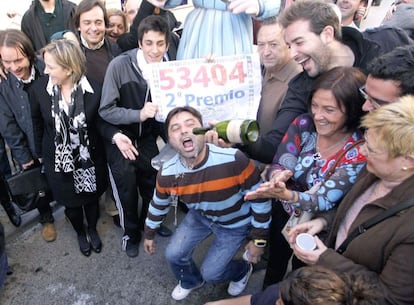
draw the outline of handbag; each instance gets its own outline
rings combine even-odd
[[[37,167],[32,167],[28,169],[21,171],[7,179],[9,189],[12,196],[24,195],[28,194],[37,193],[40,191],[45,191],[49,189],[45,176],[42,172],[42,166],[35,166]]]
[[[285,238],[289,243],[289,238],[288,234],[292,228],[298,224],[311,220],[313,216],[313,212],[304,211],[299,208],[295,208],[293,212],[286,223],[281,232]],[[329,179],[334,172],[336,167],[348,151],[349,151],[360,144],[364,143],[366,141],[363,139],[359,139],[361,140],[356,141],[340,154],[340,155],[335,161],[329,169],[325,176],[325,180],[329,180]],[[323,182],[320,182],[312,186],[312,188],[305,192],[311,194],[315,194],[320,188]]]

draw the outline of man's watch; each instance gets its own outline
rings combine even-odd
[[[253,242],[255,246],[259,248],[263,248],[267,246],[267,240],[263,239],[254,239]]]

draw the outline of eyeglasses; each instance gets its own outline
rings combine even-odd
[[[385,152],[383,151],[379,151],[372,149],[369,145],[367,138],[367,129],[364,133],[364,138],[365,142],[364,144],[369,155],[370,154],[381,154]]]
[[[373,105],[375,109],[380,108],[380,107],[388,104],[391,103],[391,102],[379,99],[369,96],[365,89],[365,85],[364,85],[359,88],[359,91],[362,96],[365,100],[369,100]]]

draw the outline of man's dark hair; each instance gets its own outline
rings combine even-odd
[[[33,65],[36,61],[36,54],[33,46],[30,40],[22,31],[15,29],[8,29],[0,32],[0,47],[7,47],[16,48],[20,50],[20,52],[28,58],[31,65]]]
[[[309,21],[310,30],[317,35],[321,34],[323,30],[326,26],[332,26],[334,30],[334,36],[336,40],[341,40],[342,35],[340,22],[338,16],[334,10],[332,4],[322,1],[305,0],[293,2],[294,4],[282,11],[278,18],[279,21],[283,28],[286,28],[293,23],[299,20]]]
[[[364,104],[365,100],[359,92],[360,87],[365,84],[366,78],[364,74],[359,69],[352,67],[336,67],[322,74],[315,82],[309,95],[308,101],[307,102],[309,111],[311,108],[313,96],[316,91],[320,89],[330,90],[337,102],[339,107],[344,111],[346,118],[344,125],[347,131],[352,131],[358,128],[360,124],[360,120],[364,113],[361,106]]]
[[[109,23],[109,18],[108,20],[106,9],[104,4],[103,1],[99,0],[82,0],[78,5],[75,12],[74,19],[74,23],[76,28],[79,28],[80,24],[80,15],[91,10],[92,9],[96,6],[101,8],[103,12],[104,16],[104,19],[105,27],[108,27]]]
[[[385,54],[372,60],[368,66],[368,74],[373,77],[384,80],[392,80],[399,83],[400,92],[400,96],[411,94],[414,94],[414,45],[406,45],[408,46],[397,47],[392,51]]]
[[[144,34],[150,31],[159,32],[165,35],[165,40],[167,44],[168,44],[170,40],[171,32],[167,21],[163,17],[156,15],[152,15],[143,19],[140,23],[138,27],[138,42],[141,43],[143,38]]]
[[[177,115],[178,113],[187,112],[191,114],[195,117],[197,118],[201,125],[203,124],[202,120],[202,116],[200,112],[196,109],[190,106],[184,106],[180,107],[177,107],[173,109],[169,112],[165,121],[165,128],[167,136],[170,122],[173,116]]]

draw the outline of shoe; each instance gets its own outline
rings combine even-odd
[[[91,252],[91,246],[87,238],[86,234],[80,234],[82,235],[78,235],[78,241],[81,253],[86,256],[90,256]]]
[[[202,282],[202,283],[193,288],[186,289],[186,288],[181,287],[181,286],[180,282],[174,289],[171,294],[171,295],[173,299],[178,301],[182,300],[188,296],[191,292],[192,291],[201,287],[205,284],[205,281]]]
[[[241,294],[245,288],[252,273],[253,269],[253,268],[252,264],[249,264],[248,270],[245,276],[240,280],[236,282],[232,281],[230,283],[228,287],[228,293],[232,296],[237,296]]]
[[[97,229],[88,229],[88,234],[91,246],[93,251],[97,253],[100,253],[102,249],[102,243],[97,231],[95,230]]]
[[[113,222],[115,226],[120,227],[121,227],[120,222],[120,218],[118,214],[113,216],[112,215]]]
[[[43,224],[42,233],[41,232],[43,239],[47,242],[53,242],[56,238],[57,235],[54,224],[52,223],[45,223]]]
[[[14,226],[19,227],[21,223],[21,218],[20,214],[19,214],[11,201],[7,201],[1,203],[10,221]]]
[[[172,235],[172,231],[170,229],[163,225],[160,225],[160,226],[157,231],[157,234],[163,237],[168,237]]]
[[[132,242],[129,238],[129,240],[127,240],[126,249],[126,254],[130,257],[137,257],[139,253],[139,245],[140,244]]]

